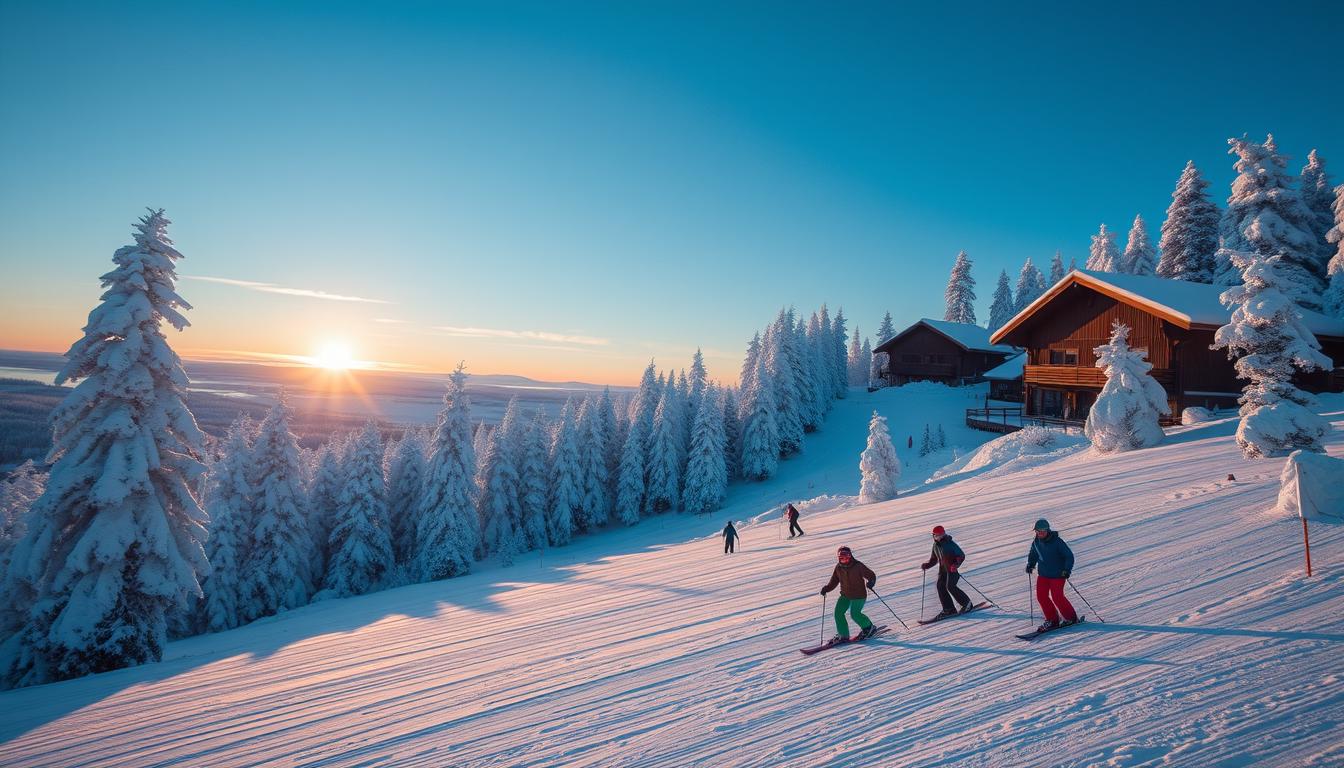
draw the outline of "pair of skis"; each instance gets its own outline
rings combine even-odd
[[[1034,640],[1043,635],[1055,632],[1082,624],[1085,620],[1085,616],[1079,615],[1077,620],[1071,623],[1059,625],[1045,630],[1038,629],[1030,633],[1024,634],[1016,635],[1017,638],[1028,641]]]
[[[968,614],[972,612],[984,609],[992,605],[986,601],[974,605],[965,611],[949,614],[939,614],[929,619],[924,619],[918,620],[918,624],[925,625]]]
[[[808,648],[800,649],[801,653],[809,656],[827,649],[844,645],[856,644],[888,633],[891,629],[886,625],[880,625],[866,638],[860,635],[850,638],[828,641],[822,644]]]

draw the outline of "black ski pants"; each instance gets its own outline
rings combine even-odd
[[[735,546],[735,537],[725,537],[724,554],[733,553]]]
[[[971,602],[967,594],[956,586],[960,578],[960,574],[950,572],[940,567],[936,584],[939,598],[944,612],[955,612],[957,608],[953,601],[954,597],[957,604],[964,607]]]
[[[791,538],[796,535],[800,536],[804,533],[800,526],[798,525],[797,520],[790,520],[790,536]]]

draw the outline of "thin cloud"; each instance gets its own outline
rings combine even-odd
[[[378,299],[334,294],[319,290],[287,287],[265,282],[252,281],[209,276],[201,276],[183,275],[183,279],[221,284],[245,288],[261,292],[334,301],[379,304],[391,304],[392,302]]]
[[[435,326],[434,330],[453,337],[510,339],[543,342],[551,344],[575,344],[589,346],[607,346],[611,341],[605,338],[540,331],[521,331],[468,327]]]

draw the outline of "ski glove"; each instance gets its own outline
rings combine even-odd
[[[827,589],[823,588],[820,591],[820,595],[825,596],[827,593]]]
[[[1066,570],[1065,570],[1061,572],[1061,576],[1062,578],[1067,580],[1070,576],[1070,571]]]
[[[1034,566],[1030,565],[1026,566],[1025,571],[1027,574],[1031,574],[1034,570]]]
[[[926,562],[921,564],[921,569],[923,570],[927,570],[931,568],[933,564]]]
[[[867,588],[871,590],[875,587],[875,579],[874,579],[867,581]]]
[[[956,565],[950,565],[947,570],[951,573],[956,573],[958,568]]]

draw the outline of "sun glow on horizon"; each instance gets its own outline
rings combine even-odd
[[[315,355],[311,358],[313,366],[334,371],[341,371],[348,370],[356,366],[351,347],[344,342],[332,340],[323,343],[318,349]]]

